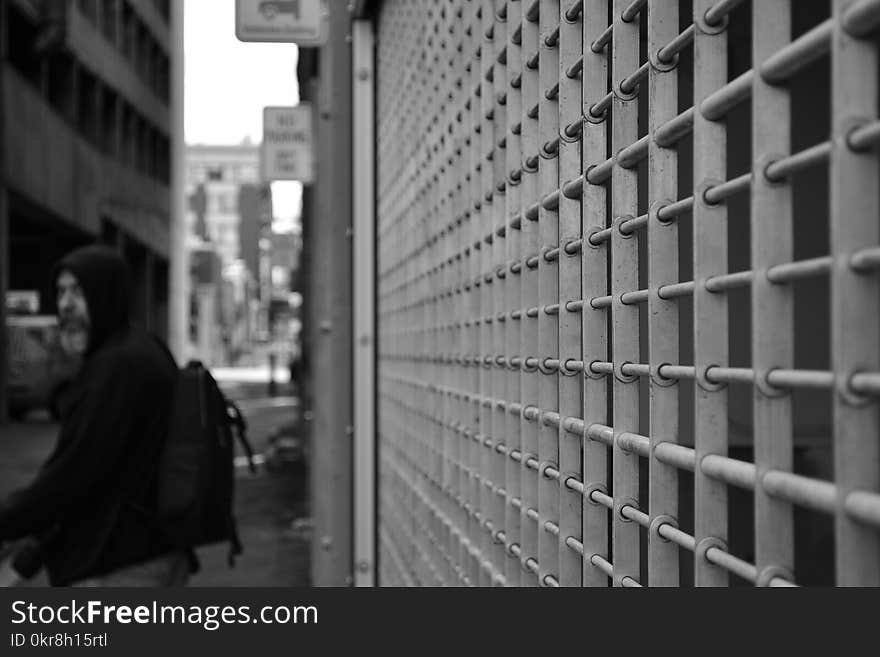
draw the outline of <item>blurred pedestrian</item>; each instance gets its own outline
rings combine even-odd
[[[31,536],[38,537],[38,544],[16,558],[17,563],[46,564],[51,585],[112,586],[168,586],[185,584],[194,554],[172,549],[154,522],[157,463],[168,425],[177,371],[164,346],[154,337],[130,324],[127,265],[115,251],[96,244],[70,252],[53,271],[62,347],[83,357],[83,366],[61,404],[61,427],[56,447],[32,483],[0,503],[0,542]]]

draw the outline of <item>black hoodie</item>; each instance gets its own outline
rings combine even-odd
[[[0,541],[34,535],[42,537],[43,554],[52,585],[63,585],[147,560],[168,551],[169,547],[152,525],[151,512],[154,508],[156,463],[167,426],[176,374],[174,363],[157,339],[130,325],[127,265],[114,251],[102,246],[89,246],[71,252],[53,270],[53,282],[64,269],[76,276],[86,298],[90,319],[90,338],[83,365],[62,404],[61,430],[55,449],[33,482],[0,504]]]

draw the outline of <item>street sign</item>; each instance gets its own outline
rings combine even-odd
[[[328,30],[326,0],[236,0],[236,36],[242,42],[290,42],[309,47],[322,46],[326,40]]]
[[[314,181],[314,162],[312,108],[307,102],[291,107],[265,107],[263,118],[263,141],[261,146],[263,179],[268,182],[275,180],[297,180],[307,184]]]

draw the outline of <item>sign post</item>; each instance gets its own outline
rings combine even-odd
[[[239,40],[245,42],[290,42],[309,47],[317,47],[323,45],[327,38],[328,29],[326,0],[236,0],[236,35]]]
[[[307,184],[314,182],[314,158],[312,116],[312,107],[308,102],[291,107],[264,107],[263,128],[263,141],[261,146],[262,166],[262,176],[265,181],[294,180]]]

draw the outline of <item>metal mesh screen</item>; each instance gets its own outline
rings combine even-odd
[[[736,0],[385,0],[379,10],[377,51],[379,478],[380,581],[386,585],[630,586],[839,584],[880,586],[880,172],[878,168],[878,0],[740,2]]]

